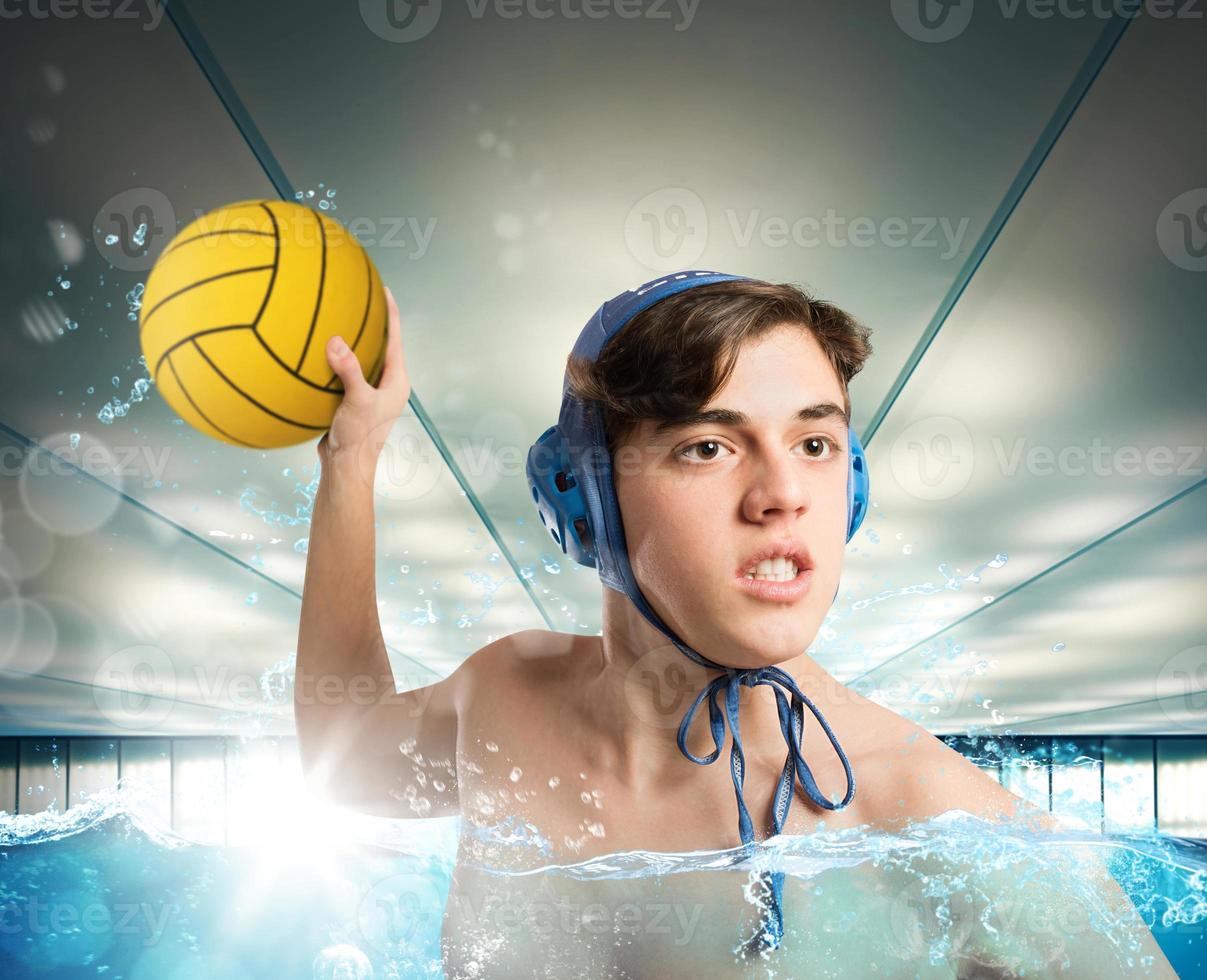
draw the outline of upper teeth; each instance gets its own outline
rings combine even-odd
[[[749,579],[783,581],[794,579],[798,573],[798,566],[793,558],[777,557],[762,560],[752,567],[745,573],[745,577]]]

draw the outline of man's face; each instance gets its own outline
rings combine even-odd
[[[806,652],[831,602],[840,574],[846,527],[846,486],[849,448],[840,382],[817,341],[803,327],[781,326],[742,347],[728,383],[702,411],[723,409],[749,417],[747,422],[707,421],[659,432],[657,422],[646,420],[615,450],[614,475],[631,565],[638,584],[658,615],[690,646],[716,662],[738,668],[785,662]],[[738,581],[738,567],[761,548],[786,540],[805,546],[814,569],[805,594],[788,602],[756,597]],[[828,403],[838,410],[833,416],[801,420],[800,410]]]

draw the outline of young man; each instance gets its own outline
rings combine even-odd
[[[918,726],[842,686],[806,653],[836,594],[849,521],[850,381],[870,353],[867,331],[845,313],[788,285],[709,275],[674,292],[648,284],[606,303],[593,323],[608,324],[609,307],[637,310],[610,328],[592,356],[569,359],[565,395],[599,413],[611,490],[624,526],[605,529],[606,501],[573,543],[592,543],[605,582],[602,637],[529,630],[484,646],[439,684],[397,695],[377,616],[374,581],[373,475],[384,440],[410,394],[393,297],[385,369],[377,389],[367,384],[354,357],[330,345],[327,357],[346,388],[344,402],[318,448],[324,471],[314,507],[299,637],[295,695],[299,747],[311,785],[334,800],[383,816],[462,815],[466,830],[518,819],[543,842],[537,864],[566,863],[623,851],[677,852],[731,848],[753,839],[853,828],[889,832],[956,808],[994,821],[1019,817],[1021,800]],[[766,876],[757,914],[736,890],[682,875],[664,887],[678,909],[707,910],[686,948],[668,950],[648,928],[637,942],[578,932],[543,947],[546,968],[613,975],[704,975],[706,962],[733,976],[732,949],[739,933],[775,948],[784,922],[809,925],[805,888]],[[527,945],[493,946],[480,906],[490,894],[514,911],[548,903],[548,880],[493,880],[466,870],[455,877],[446,915],[446,968],[463,966],[493,949],[486,976],[532,971]],[[533,859],[521,846],[495,848],[467,831],[458,858],[516,865]],[[799,943],[785,954],[797,969],[819,969],[836,955],[834,945]],[[1082,938],[1086,963],[1107,976],[1114,953]],[[596,882],[589,896],[633,899],[629,885]],[[699,765],[720,757],[727,724],[742,744],[725,765]],[[711,689],[709,726],[682,716]],[[1123,917],[1131,907],[1107,877],[1101,885]],[[847,927],[848,956],[869,950],[860,930]],[[1145,954],[1165,962],[1149,933],[1140,926]],[[881,882],[860,890],[867,904],[887,887]],[[633,300],[652,288],[666,295],[649,305]],[[323,683],[346,696],[319,696]]]

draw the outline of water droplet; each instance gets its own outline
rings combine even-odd
[[[80,433],[70,433],[70,444],[72,449],[78,448],[80,440]]]
[[[496,742],[490,741],[485,742],[485,747],[487,751],[494,753],[499,751],[499,747]]]
[[[509,774],[509,778],[513,783],[518,782],[522,775],[522,770],[518,767],[514,767]]]
[[[1062,651],[1066,648],[1066,644],[1062,641],[1061,641],[1054,644],[1051,648],[1051,652],[1058,653]]]
[[[557,787],[560,783],[559,777],[554,776],[549,779],[548,784],[549,788],[553,789]]]

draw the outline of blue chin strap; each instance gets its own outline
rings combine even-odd
[[[846,807],[854,796],[855,782],[849,762],[829,724],[789,674],[775,666],[739,669],[716,664],[687,646],[655,613],[637,585],[630,566],[601,413],[596,405],[583,403],[570,395],[565,380],[558,424],[545,431],[528,452],[526,472],[539,517],[565,555],[582,565],[597,569],[603,584],[627,596],[643,616],[687,657],[704,667],[724,672],[701,691],[682,719],[676,739],[681,752],[694,763],[708,766],[720,758],[727,720],[733,739],[730,760],[742,843],[748,846],[754,839],[754,827],[743,795],[744,761],[738,715],[740,686],[772,688],[788,753],[773,801],[774,834],[781,834],[794,794],[795,776],[812,802],[829,811]],[[606,343],[637,314],[669,296],[694,287],[748,277],[694,270],[664,276],[622,293],[602,305],[583,329],[572,350],[575,356],[596,360]],[[846,773],[847,791],[841,802],[833,802],[822,794],[802,754],[803,709],[807,706],[826,734]],[[866,514],[869,482],[863,450],[853,429],[849,429],[846,538],[849,542]],[[783,872],[763,875],[770,893],[763,928],[749,942],[761,948],[778,948],[783,936],[782,896]],[[687,749],[686,737],[696,713],[706,698],[715,750],[702,758]],[[724,713],[716,700],[724,692]]]

